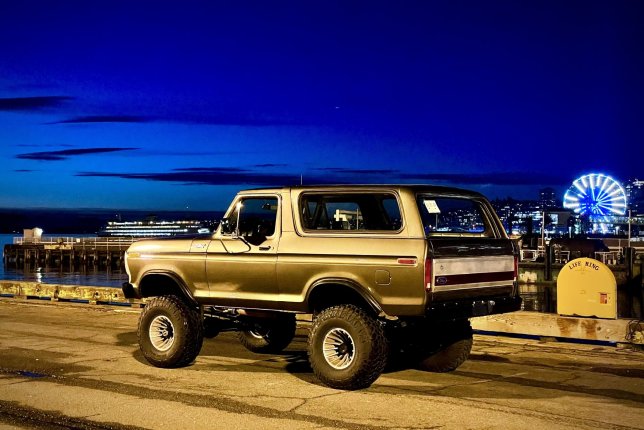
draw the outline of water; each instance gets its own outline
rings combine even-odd
[[[76,271],[71,271],[56,267],[26,267],[22,268],[6,267],[0,263],[0,280],[19,280],[53,284],[115,287],[120,288],[128,279],[125,269],[98,269],[93,266],[81,267]],[[522,288],[521,295],[523,299],[522,310],[545,312],[556,312],[556,288],[551,283],[542,285],[532,285],[528,288]],[[13,243],[13,239],[17,234],[0,234],[0,247],[4,250],[4,245]],[[71,234],[70,237],[91,237],[94,235]]]
[[[73,271],[69,271],[70,268],[26,266],[19,268],[7,267],[0,263],[0,280],[15,280],[37,282],[49,284],[75,285],[94,286],[116,287],[120,288],[128,279],[127,275],[124,269],[113,269],[109,270],[96,268],[91,266],[87,267],[80,267]],[[15,234],[0,234],[0,247],[4,251],[4,245],[13,243],[13,238],[20,236]],[[77,235],[71,234],[64,236],[79,237],[90,237],[93,235]]]

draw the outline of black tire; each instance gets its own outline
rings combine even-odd
[[[193,362],[200,352],[203,341],[203,324],[199,310],[189,306],[177,296],[161,296],[150,299],[141,313],[139,320],[138,335],[140,349],[147,361],[155,366],[165,368],[175,368],[185,366]]]
[[[239,339],[243,346],[249,350],[256,353],[278,353],[285,349],[291,342],[295,336],[296,326],[296,319],[294,315],[287,315],[274,319],[267,319],[259,321],[250,328],[239,332]]]
[[[420,361],[418,367],[423,370],[434,372],[446,372],[453,371],[466,361],[470,354],[473,343],[473,336],[470,323],[467,321],[457,321],[446,330],[445,334],[441,335],[434,344],[430,351]]]
[[[362,389],[370,386],[382,373],[387,362],[388,352],[388,343],[383,329],[380,323],[363,310],[353,305],[339,305],[324,310],[315,317],[308,339],[308,355],[310,364],[317,378],[326,385],[333,388],[349,390]],[[325,346],[327,353],[325,357]]]

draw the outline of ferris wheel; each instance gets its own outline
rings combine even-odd
[[[600,216],[621,215],[625,214],[627,205],[625,192],[622,186],[615,180],[609,176],[601,174],[587,174],[576,179],[564,195],[564,200],[563,204],[564,208],[573,210],[576,214],[583,215],[593,215]]]

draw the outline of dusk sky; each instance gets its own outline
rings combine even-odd
[[[479,190],[490,198],[536,199],[539,188],[553,186],[560,196],[576,177],[588,173],[607,173],[622,181],[644,175],[644,1],[417,1],[365,2],[73,1],[19,1],[0,1],[0,159],[3,175],[0,185],[0,207],[18,207],[223,210],[237,190],[252,187],[324,183],[431,183]]]

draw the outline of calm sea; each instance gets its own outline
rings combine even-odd
[[[85,268],[78,271],[70,271],[56,267],[35,267],[21,268],[7,267],[3,264],[0,264],[0,279],[5,280],[21,280],[53,284],[96,286],[121,287],[122,283],[127,281],[127,275],[124,269],[100,270],[90,267]],[[16,234],[0,234],[0,248],[4,251],[4,245],[13,243],[13,237],[20,237]],[[92,235],[72,234],[67,235],[51,235],[55,237],[61,236],[80,237],[89,237]]]

